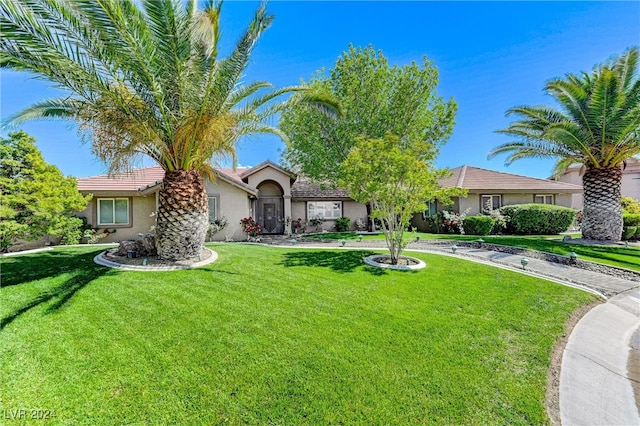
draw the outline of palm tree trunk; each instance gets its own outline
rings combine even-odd
[[[621,189],[622,171],[620,167],[613,168],[588,168],[583,176],[584,202],[582,229],[583,238],[598,240],[620,241],[622,233],[623,225],[621,202]]]
[[[156,231],[156,241],[158,256],[162,259],[173,261],[191,259],[200,256],[208,227],[208,207],[206,191],[201,175],[193,170],[183,171],[166,172],[163,181],[163,187],[159,193],[159,200]]]

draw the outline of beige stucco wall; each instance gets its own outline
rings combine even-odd
[[[129,198],[130,202],[130,225],[123,225],[100,226],[98,232],[102,232],[105,229],[116,230],[116,232],[98,241],[101,243],[112,243],[130,239],[138,239],[138,233],[147,233],[155,223],[155,217],[151,216],[156,210],[156,195],[152,193],[146,196],[130,196],[128,197],[120,195],[95,195],[89,203],[86,209],[77,215],[85,218],[95,228],[97,225],[97,199],[102,198]]]
[[[482,194],[471,193],[466,197],[461,197],[457,199],[453,210],[459,212],[464,212],[469,209],[468,215],[476,215],[480,214],[480,198]],[[538,193],[498,193],[492,192],[493,195],[501,195],[502,201],[502,205],[528,204],[534,202],[534,196]],[[572,196],[574,194],[554,194],[555,205],[566,207],[575,208],[573,205],[574,200]],[[459,209],[455,208],[459,206]],[[537,195],[542,195],[542,193]]]
[[[622,177],[622,181],[621,192],[622,196],[626,196],[634,198],[640,201],[640,166],[637,170],[629,170],[625,173],[624,171]]]
[[[252,203],[247,192],[235,186],[219,180],[215,184],[207,180],[205,185],[208,196],[214,196],[218,197],[218,218],[226,218],[228,223],[226,227],[221,231],[213,235],[209,240],[216,241],[233,240],[238,241],[246,239],[246,235],[242,230],[240,219],[254,215],[252,208]]]
[[[291,191],[290,177],[286,175],[281,172],[270,167],[265,167],[265,168],[253,174],[248,177],[248,183],[250,187],[257,188],[263,181],[273,181],[278,183],[282,189],[284,196],[290,196],[291,194],[290,189]]]
[[[367,221],[367,217],[366,206],[352,200],[342,200],[342,213],[343,217],[349,217],[351,220],[350,225],[351,231],[356,229],[355,223],[359,217],[366,225]],[[306,201],[297,200],[292,202],[292,216],[293,220],[300,218],[304,220],[308,220],[306,208]],[[335,231],[336,220],[325,220],[322,226],[322,230],[331,232]]]

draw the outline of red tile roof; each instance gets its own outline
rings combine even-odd
[[[164,176],[164,171],[159,165],[150,167],[132,170],[131,172],[118,174],[110,176],[108,175],[101,175],[77,179],[78,189],[83,192],[100,191],[133,191],[142,190],[148,187],[161,183]]]
[[[452,172],[452,176],[440,180],[440,185],[444,187],[454,187],[465,188],[471,191],[542,191],[557,193],[577,193],[582,191],[582,187],[578,185],[544,179],[535,178],[484,169],[471,166],[465,165],[449,170]]]
[[[84,178],[77,178],[78,190],[84,192],[88,192],[111,191],[115,192],[134,191],[143,191],[154,186],[161,184],[164,177],[164,170],[159,166],[152,166],[150,167],[132,170],[131,172],[112,175],[101,175]],[[241,187],[254,195],[258,191],[242,181],[237,172],[232,169],[217,169],[216,172],[220,179]]]

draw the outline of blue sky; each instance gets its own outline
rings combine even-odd
[[[495,134],[495,130],[508,126],[505,110],[518,105],[553,105],[553,99],[543,93],[544,81],[572,72],[587,70],[631,46],[640,45],[640,2],[423,2],[333,1],[299,2],[271,1],[267,9],[276,16],[272,27],[266,31],[256,47],[243,81],[266,80],[278,86],[297,84],[322,67],[330,70],[338,57],[351,43],[357,46],[372,45],[383,52],[391,64],[403,64],[421,60],[423,55],[434,61],[440,72],[439,94],[445,98],[454,97],[459,107],[453,134],[442,150],[437,162],[438,167],[455,167],[465,164],[537,177],[549,177],[553,160],[521,160],[508,167],[504,167],[504,157],[487,160],[487,153],[494,147],[510,140],[507,136]],[[26,124],[21,128],[35,136],[46,160],[60,168],[65,174],[80,177],[103,173],[107,168],[92,156],[89,145],[81,145],[72,123],[57,121],[40,121]],[[58,95],[48,84],[21,73],[1,71],[1,114],[3,118],[41,99]],[[268,159],[278,162],[283,143],[275,137],[258,136],[239,142],[238,156],[240,165],[254,165]],[[245,1],[225,1],[222,22],[223,37],[231,46],[248,23],[258,3]]]

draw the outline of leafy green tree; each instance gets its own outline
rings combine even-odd
[[[414,62],[403,66],[390,66],[381,51],[377,51],[372,47],[363,48],[352,46],[338,58],[334,68],[327,74],[322,69],[313,76],[309,84],[316,93],[331,95],[341,103],[344,113],[340,119],[332,119],[308,105],[294,104],[284,110],[280,122],[280,128],[288,137],[288,144],[282,155],[284,161],[288,166],[317,181],[337,185],[342,170],[339,166],[347,157],[351,148],[355,146],[359,137],[370,139],[382,139],[389,132],[415,144],[421,144],[420,159],[427,161],[436,157],[440,147],[452,132],[457,105],[452,99],[447,102],[437,95],[438,70],[425,56],[421,65]]]
[[[397,264],[401,254],[406,246],[403,236],[414,213],[426,210],[425,200],[437,198],[448,204],[451,196],[464,195],[464,190],[457,188],[441,188],[437,180],[448,175],[448,170],[436,170],[430,163],[420,159],[423,155],[420,144],[410,145],[395,135],[387,134],[383,139],[369,139],[359,138],[356,144],[342,164],[340,185],[349,190],[351,198],[362,203],[370,202],[373,209],[370,217],[380,220],[390,254],[392,264]]]
[[[595,67],[592,73],[568,74],[563,78],[553,79],[546,84],[545,89],[560,104],[560,110],[544,106],[521,106],[510,109],[507,114],[520,116],[518,120],[498,132],[514,136],[518,140],[498,146],[489,154],[489,158],[508,152],[507,164],[522,158],[557,158],[555,172],[559,174],[572,164],[583,164],[585,169],[583,176],[584,202],[582,229],[583,238],[620,241],[623,226],[621,200],[622,166],[626,160],[640,153],[640,80],[638,76],[639,48],[631,48],[621,56]]]
[[[89,197],[82,197],[77,189],[76,179],[69,177],[65,177],[58,168],[45,162],[40,152],[35,145],[35,139],[22,131],[10,133],[8,138],[0,138],[0,218],[0,248],[4,251],[17,239],[36,239],[46,235],[59,236],[80,226],[82,221],[71,216],[86,208]]]
[[[263,3],[257,10],[251,22],[227,57],[219,56],[221,1],[207,0],[201,9],[197,0],[0,0],[0,66],[29,72],[68,92],[59,98],[43,100],[9,118],[8,122],[14,124],[33,119],[71,119],[77,123],[82,134],[92,141],[93,150],[99,159],[108,164],[112,173],[127,169],[138,156],[148,156],[166,170],[158,205],[156,234],[158,254],[163,259],[176,260],[196,257],[200,254],[208,228],[208,207],[203,175],[213,178],[212,159],[227,155],[235,160],[235,143],[243,135],[259,133],[282,133],[264,121],[282,106],[271,101],[287,92],[302,91],[302,87],[272,89],[270,83],[259,81],[241,85],[241,79],[253,49],[260,36],[273,20]],[[320,110],[335,107],[328,99],[306,94],[296,99],[313,103]]]

